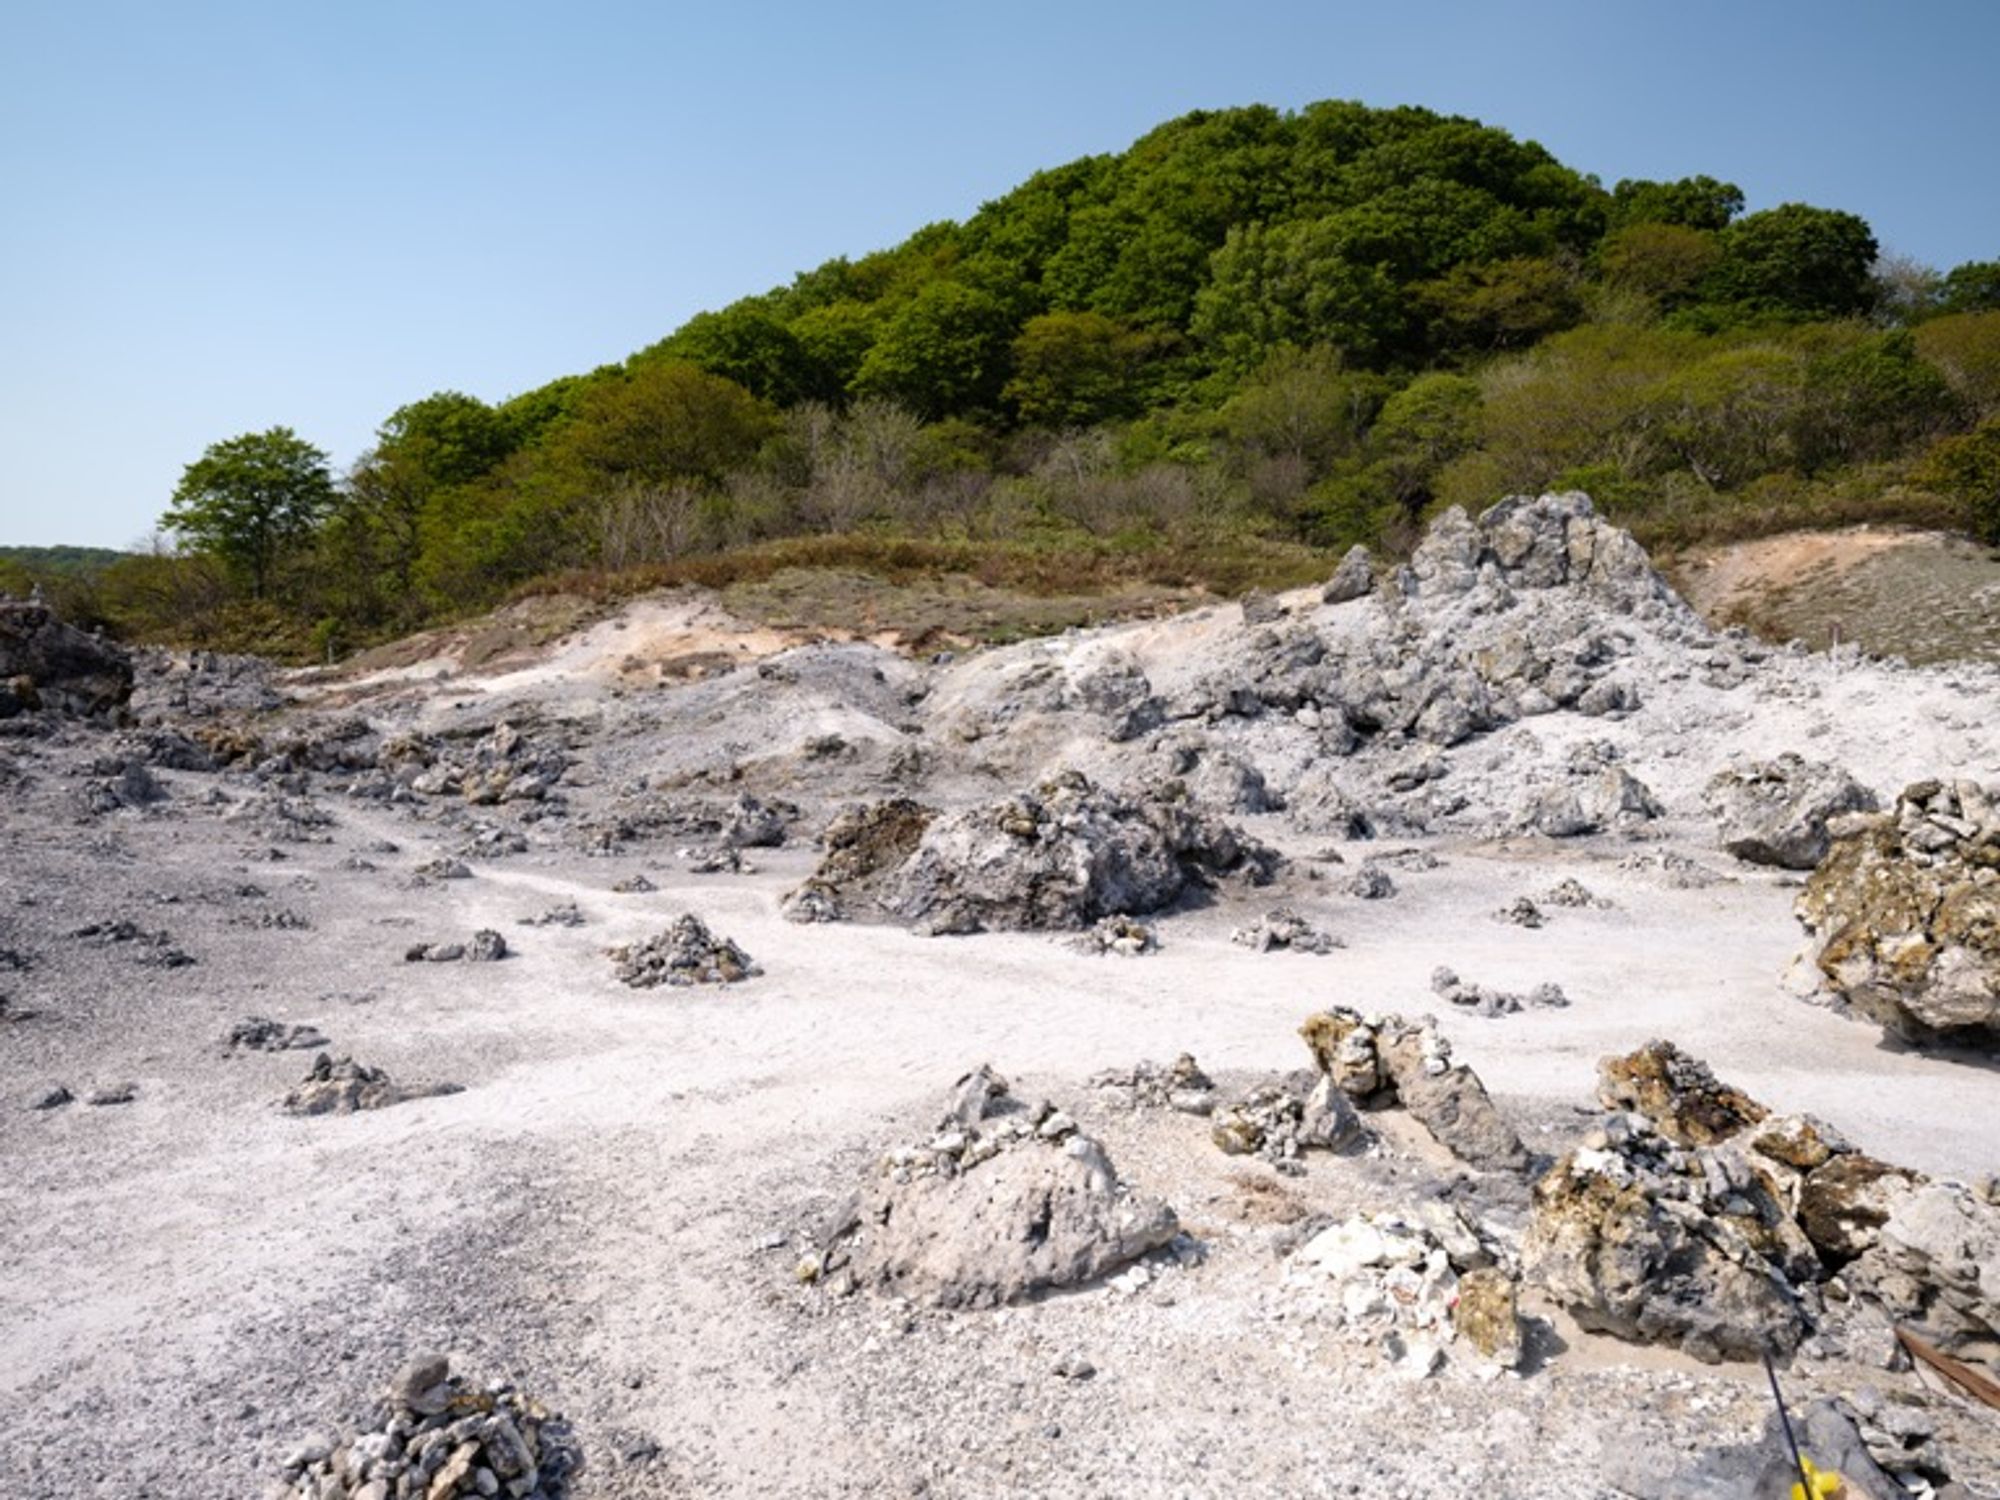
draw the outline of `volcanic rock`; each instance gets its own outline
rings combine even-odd
[[[1812,870],[1830,847],[1829,820],[1846,813],[1876,811],[1875,795],[1838,767],[1786,753],[1775,760],[1724,771],[1709,781],[1704,796],[1717,824],[1722,848],[1745,862],[1798,870]]]
[[[1605,1058],[1600,1065],[1599,1099],[1608,1110],[1635,1110],[1646,1116],[1667,1139],[1681,1146],[1707,1146],[1729,1138],[1768,1116],[1766,1108],[1735,1088],[1720,1083],[1706,1064],[1684,1053],[1670,1041],[1654,1040],[1628,1056]]]
[[[306,1078],[280,1102],[285,1113],[303,1116],[350,1113],[383,1108],[414,1099],[449,1095],[464,1091],[462,1084],[444,1083],[413,1087],[396,1084],[384,1070],[364,1066],[344,1057],[337,1061],[324,1051],[317,1056]]]
[[[504,1495],[513,1500],[563,1500],[584,1464],[582,1451],[567,1423],[511,1384],[475,1386],[452,1374],[442,1356],[421,1356],[404,1365],[389,1386],[378,1427],[336,1443],[314,1438],[296,1447],[284,1464],[284,1484],[276,1494],[301,1500],[391,1500],[391,1496],[443,1500]]]
[[[1357,544],[1349,549],[1322,590],[1322,601],[1328,604],[1340,604],[1364,597],[1374,589],[1374,568],[1372,555],[1365,546]]]
[[[131,656],[121,648],[60,621],[48,607],[36,602],[0,599],[0,681],[14,684],[7,697],[14,709],[37,706],[77,717],[113,715],[129,701],[134,683]]]
[[[929,931],[969,932],[990,929],[1077,929],[1108,915],[1143,915],[1170,905],[1190,889],[1236,873],[1260,884],[1276,866],[1277,856],[1235,828],[1167,800],[1108,792],[1073,771],[1046,783],[1035,792],[939,817],[925,828],[915,851],[895,873],[882,902],[889,910]]]
[[[946,1128],[929,1142],[885,1155],[830,1237],[827,1249],[801,1269],[810,1280],[848,1269],[861,1286],[954,1308],[996,1307],[1042,1291],[1088,1284],[1171,1242],[1180,1228],[1172,1208],[1126,1187],[1100,1144],[1046,1104],[1021,1110],[995,1079],[978,1076],[976,1094],[961,1083]],[[978,1098],[978,1118],[961,1101]]]
[[[699,918],[690,913],[679,916],[667,930],[642,942],[612,949],[610,955],[616,964],[618,979],[635,988],[739,982],[763,972],[735,942],[712,934]]]
[[[1831,848],[1797,900],[1795,911],[1813,939],[1809,955],[1832,992],[1854,1010],[1912,1044],[2000,1045],[2000,801],[1976,783],[1926,783],[1905,789],[1893,813],[1855,816],[1836,827]]]
[[[1452,1064],[1450,1044],[1428,1019],[1414,1024],[1394,1015],[1368,1017],[1342,1006],[1309,1016],[1299,1030],[1320,1069],[1337,1088],[1356,1101],[1375,1107],[1400,1103],[1440,1143],[1466,1163],[1485,1171],[1523,1171],[1531,1160],[1519,1137],[1493,1104],[1478,1076],[1468,1066]]]

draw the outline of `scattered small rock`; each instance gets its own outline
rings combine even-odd
[[[1529,1008],[1564,1008],[1570,1003],[1559,985],[1548,981],[1538,984],[1524,994],[1496,990],[1462,981],[1452,969],[1441,966],[1433,970],[1430,982],[1433,992],[1450,1004],[1469,1009],[1489,1018],[1516,1013]]]
[[[346,1057],[336,1061],[325,1051],[318,1055],[305,1079],[281,1100],[281,1108],[288,1114],[307,1116],[348,1113],[383,1108],[414,1099],[462,1093],[463,1085],[444,1083],[412,1088],[396,1084],[384,1070],[363,1066]]]
[[[517,919],[518,925],[577,927],[587,924],[587,919],[573,899],[551,907],[537,915]]]
[[[326,1047],[328,1043],[317,1027],[307,1024],[287,1025],[265,1017],[249,1017],[235,1024],[224,1038],[224,1050],[229,1053],[247,1050],[269,1052],[292,1050],[314,1050]]]
[[[1231,934],[1231,942],[1261,953],[1280,949],[1323,955],[1345,946],[1339,939],[1308,921],[1290,908],[1276,908],[1248,926],[1236,929]]]
[[[1157,952],[1161,946],[1155,928],[1132,917],[1114,915],[1102,918],[1091,927],[1067,940],[1068,946],[1078,952],[1094,956],[1109,954],[1126,957],[1137,957]]]

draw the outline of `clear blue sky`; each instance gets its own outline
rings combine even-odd
[[[328,5],[11,0],[0,27],[0,543],[129,544],[149,531],[184,466],[216,439],[286,423],[347,464],[396,405],[447,387],[494,399],[624,356],[698,311],[777,284],[830,256],[891,245],[923,222],[961,217],[1037,169],[1125,145],[1149,127],[1193,108],[1338,98],[1423,105],[1504,127],[1605,180],[1707,173],[1741,184],[1753,209],[1795,199],[1862,213],[1885,247],[1940,266],[2000,256],[2000,6],[1990,0],[1679,0],[1675,3],[1270,3],[674,4],[342,0]]]

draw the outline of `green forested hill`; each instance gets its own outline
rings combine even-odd
[[[1328,102],[1290,113],[1259,107],[1187,115],[1126,149],[1042,172],[961,223],[930,224],[897,246],[803,271],[789,284],[700,315],[615,366],[562,378],[495,406],[448,391],[394,409],[371,450],[337,486],[316,449],[282,429],[221,442],[192,467],[166,518],[191,555],[133,561],[108,586],[108,608],[145,628],[173,628],[172,612],[238,605],[256,628],[346,641],[481,604],[557,569],[623,570],[825,536],[915,539],[963,555],[1115,558],[1238,579],[1249,558],[1279,569],[1318,565],[1304,549],[1400,542],[1433,506],[1574,484],[1655,540],[1872,515],[2000,531],[2000,262],[1940,270],[1880,260],[1872,227],[1842,210],[1790,204],[1746,214],[1741,192],[1717,178],[1602,185],[1500,129],[1423,110]]]
[[[87,576],[101,572],[128,554],[110,549],[60,545],[46,547],[0,546],[0,583],[12,574],[39,576]]]

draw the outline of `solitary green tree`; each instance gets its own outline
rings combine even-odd
[[[246,434],[210,445],[199,460],[187,466],[161,524],[199,552],[213,557],[234,575],[247,581],[253,598],[265,598],[275,565],[286,550],[304,539],[332,506],[335,496],[326,454],[283,426],[262,433]]]

